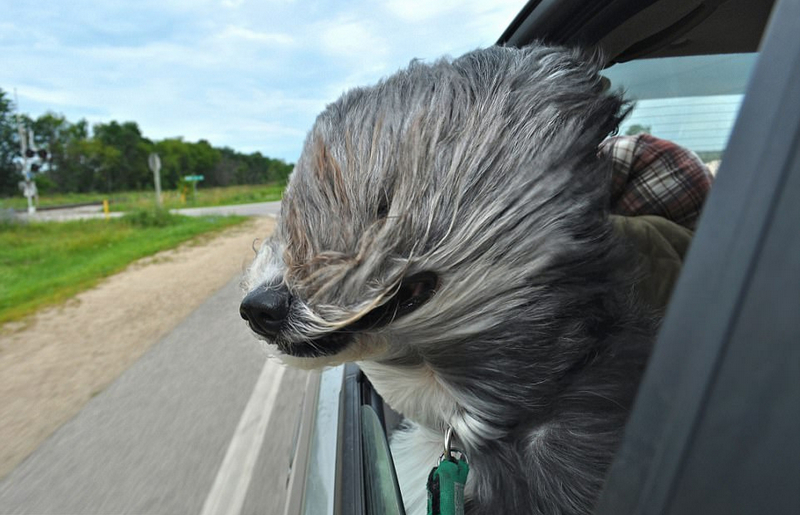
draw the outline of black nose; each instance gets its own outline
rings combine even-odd
[[[289,313],[291,301],[291,296],[285,285],[281,282],[280,284],[262,284],[246,295],[240,306],[240,314],[242,318],[248,321],[252,330],[265,337],[274,338],[279,332]]]

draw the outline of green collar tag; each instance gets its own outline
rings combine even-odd
[[[450,455],[449,459],[443,459],[438,466],[433,468],[428,478],[427,486],[428,494],[428,515],[464,515],[464,488],[469,470],[469,466],[463,457],[456,459]]]

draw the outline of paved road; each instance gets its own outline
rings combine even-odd
[[[236,276],[123,374],[0,483],[0,514],[108,514],[145,513],[149,514],[282,513],[290,456],[307,374],[268,361],[239,318],[235,307],[241,295]]]
[[[60,209],[37,210],[33,215],[26,212],[18,212],[14,214],[18,220],[29,221],[66,221],[101,218],[105,217],[101,206],[93,205]],[[108,215],[110,217],[119,217],[124,214],[120,212],[113,212]]]
[[[223,215],[262,216],[269,215],[276,216],[280,213],[280,201],[269,202],[224,206],[176,209],[171,212],[188,216]],[[45,221],[64,221],[84,219],[103,218],[102,206],[83,206],[73,208],[41,210],[32,215],[20,212],[15,215],[22,220]],[[121,212],[113,212],[108,215],[114,217],[123,216]]]
[[[268,215],[278,216],[280,209],[280,201],[270,202],[247,204],[200,208],[188,208],[173,210],[173,212],[188,216],[199,216],[216,214],[221,215],[263,216]]]

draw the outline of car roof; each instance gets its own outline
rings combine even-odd
[[[530,0],[498,40],[498,44],[521,47],[538,40],[547,42],[602,50],[608,63],[623,62],[639,58],[753,52],[757,50],[775,0],[542,0]]]

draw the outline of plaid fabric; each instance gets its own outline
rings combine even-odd
[[[619,136],[606,139],[600,146],[600,153],[609,156],[613,163],[611,213],[629,216],[646,215],[658,215],[690,229],[694,230],[703,204],[712,184],[712,175],[696,154],[671,142],[654,137],[648,134],[641,134],[634,136]]]

